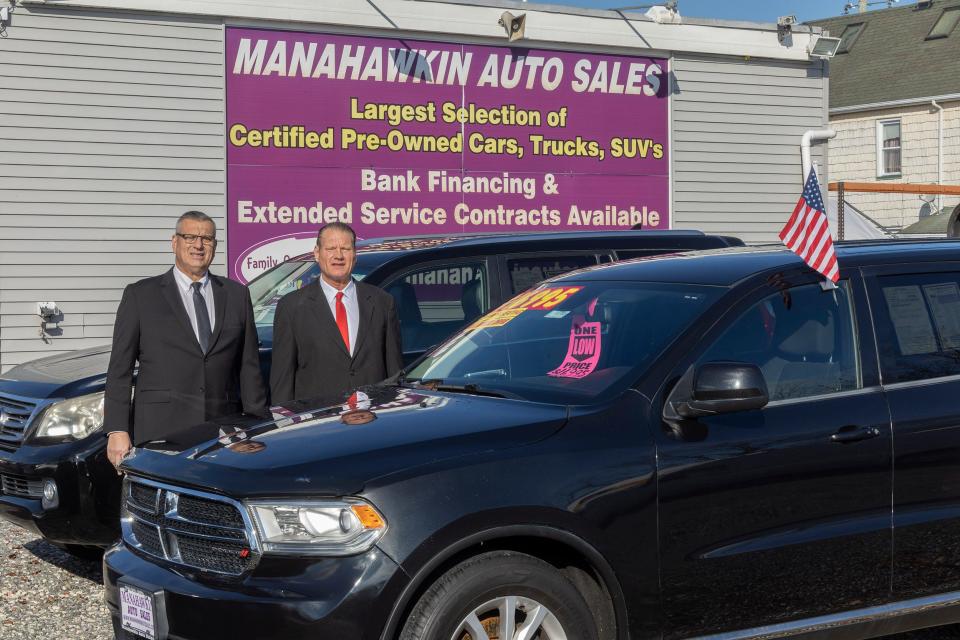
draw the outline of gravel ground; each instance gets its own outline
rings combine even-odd
[[[0,640],[106,640],[114,638],[102,593],[102,572],[100,563],[79,560],[28,532],[0,519]]]
[[[102,571],[100,563],[77,559],[28,532],[0,519],[0,640],[111,640],[113,636],[110,620],[102,594]],[[886,637],[884,640],[960,640],[960,625]]]

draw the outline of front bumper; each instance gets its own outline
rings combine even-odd
[[[120,479],[106,457],[106,439],[99,433],[81,441],[56,445],[36,446],[25,443],[13,452],[0,450],[0,477],[12,478],[34,484],[50,478],[57,483],[59,506],[44,510],[40,496],[29,495],[25,492],[6,493],[0,487],[0,516],[43,537],[52,543],[107,546],[119,538],[119,515]]]
[[[120,543],[111,548],[104,556],[105,597],[116,630],[120,629],[119,582],[155,594],[154,617],[158,622],[158,640],[196,640],[222,637],[295,640],[374,639],[379,637],[394,603],[408,580],[402,570],[387,556],[376,548],[361,555],[339,558],[263,558],[251,575],[234,579],[218,579],[155,564]]]

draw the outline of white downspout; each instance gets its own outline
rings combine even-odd
[[[942,180],[943,164],[943,156],[942,152],[943,140],[943,114],[944,110],[942,106],[937,103],[936,100],[931,100],[931,107],[938,111],[938,151],[937,184],[940,185]],[[940,195],[938,194],[936,199],[937,201],[937,212],[940,212],[942,204]]]
[[[815,141],[822,141],[832,139],[838,134],[834,129],[824,129],[822,130],[810,130],[804,133],[801,139],[801,157],[803,173],[802,180],[804,187],[812,166],[811,155],[811,143]]]

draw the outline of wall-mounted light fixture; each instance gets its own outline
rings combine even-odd
[[[828,59],[834,57],[838,50],[841,42],[840,38],[821,36],[811,40],[811,44],[808,48],[808,55],[815,58]]]
[[[655,22],[661,24],[682,24],[682,19],[678,11],[678,0],[668,0],[661,4],[652,4],[636,5],[614,8],[610,10],[620,13],[627,11],[633,11],[646,9],[645,16]]]

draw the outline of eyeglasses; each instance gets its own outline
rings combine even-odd
[[[210,246],[216,244],[216,238],[212,236],[208,236],[192,234],[186,234],[177,232],[176,235],[183,239],[188,244],[193,244],[198,239],[202,240],[202,246]]]

